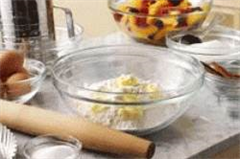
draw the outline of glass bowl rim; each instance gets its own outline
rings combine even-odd
[[[186,95],[190,94],[200,88],[203,84],[205,73],[204,67],[202,65],[198,60],[192,57],[187,56],[175,53],[174,53],[170,50],[166,48],[142,45],[138,45],[133,44],[135,45],[104,45],[98,46],[82,49],[76,50],[68,54],[57,59],[54,64],[51,70],[53,77],[54,80],[61,85],[67,86],[67,88],[73,88],[82,91],[86,91],[92,93],[100,93],[110,95],[127,95],[125,94],[134,95],[151,95],[155,93],[157,93],[156,92],[134,93],[114,92],[107,92],[96,90],[90,89],[82,86],[69,84],[69,83],[61,79],[55,72],[55,70],[61,62],[75,56],[79,56],[88,55],[88,53],[84,53],[84,52],[107,48],[119,48],[126,47],[137,48],[141,47],[148,50],[163,51],[167,51],[172,53],[170,54],[176,57],[186,58],[183,60],[190,60],[194,61],[195,65],[194,68],[197,68],[199,73],[197,75],[199,76],[196,76],[194,82],[191,83],[183,87],[176,89],[164,91],[163,93],[167,95],[178,92],[181,93],[174,96],[165,98],[161,98],[152,100],[145,102],[147,103],[155,101],[161,101],[173,99],[185,96]],[[66,92],[57,87],[58,90],[60,90],[66,94],[74,96],[76,96]],[[127,104],[139,104],[139,102],[137,103],[131,103],[131,102]],[[179,91],[182,91],[184,90],[186,91],[182,93]],[[149,53],[147,54],[151,54],[155,55],[153,53]],[[90,57],[95,57],[91,55],[90,55]],[[85,99],[86,101],[86,98],[82,98]],[[55,81],[54,83],[55,86]]]
[[[21,80],[10,84],[23,84],[27,83],[38,82],[45,78],[47,74],[47,69],[45,65],[40,61],[34,59],[26,58],[27,64],[28,62],[33,63],[37,63],[37,64],[42,66],[42,70],[40,74],[36,75],[24,80]],[[5,85],[5,83],[1,84],[0,85]],[[32,66],[29,67],[32,68]]]

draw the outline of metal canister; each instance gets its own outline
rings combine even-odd
[[[0,24],[2,37],[2,41],[13,41],[17,42],[23,38],[27,38],[31,37],[32,38],[47,39],[54,40],[55,36],[54,26],[53,7],[51,0],[0,0]]]
[[[75,37],[74,28],[74,24],[72,16],[71,10],[66,8],[53,6],[52,0],[0,0],[0,45],[1,49],[18,49],[22,44],[27,45],[28,50],[26,52],[26,57],[36,59],[48,64],[55,60],[57,57],[57,52],[52,48],[56,48],[56,41],[57,37],[56,32],[54,21],[54,9],[59,9],[65,12],[66,18],[66,25],[69,37]]]

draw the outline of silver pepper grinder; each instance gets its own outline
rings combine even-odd
[[[53,6],[52,0],[0,0],[0,33],[1,35],[0,40],[5,46],[3,47],[7,48],[11,45],[22,43],[26,43],[31,46],[27,56],[31,58],[37,59],[46,62],[54,59],[54,55],[46,55],[46,53],[50,53],[45,49],[49,49],[49,44],[54,44],[55,39],[56,35],[55,36],[54,13],[54,9],[60,9],[64,11],[66,16],[66,25],[68,32],[68,37],[74,37],[75,33],[74,32],[74,25],[71,11],[66,8]],[[35,51],[37,47],[37,51]]]

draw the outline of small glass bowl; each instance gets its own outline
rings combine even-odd
[[[169,49],[138,45],[119,45],[117,46],[105,46],[76,51],[61,58],[54,64],[53,69],[54,84],[65,102],[73,112],[73,113],[90,121],[104,125],[116,129],[140,135],[147,134],[166,127],[182,115],[189,107],[193,96],[202,86],[204,78],[204,70],[201,64],[196,60],[190,57],[184,56],[177,54],[173,54]],[[142,98],[138,101],[134,100],[128,101],[114,98],[114,97],[127,95],[125,92],[104,92],[84,87],[86,83],[91,84],[118,77],[123,74],[131,74],[140,79],[147,80],[161,85],[161,93],[163,97],[155,99]],[[117,113],[124,107],[134,111],[133,115],[140,113],[140,117],[133,120],[131,118],[123,120],[121,116],[111,113]],[[108,109],[95,115],[95,120],[91,119],[91,110],[96,104]],[[156,92],[147,92],[145,93],[127,93],[133,96],[142,97],[140,96],[150,97]],[[81,110],[81,106],[90,110],[87,114]],[[132,122],[138,126],[129,126]],[[98,95],[100,99],[92,95]],[[118,123],[115,126],[114,122]]]
[[[13,82],[12,82],[8,84],[4,82],[3,81],[0,85],[0,98],[19,103],[25,103],[32,99],[36,94],[39,90],[42,84],[42,83],[46,76],[46,69],[45,65],[41,62],[36,60],[30,59],[25,59],[25,62],[24,67],[28,72],[30,76],[30,78],[29,79]]]
[[[203,23],[207,16],[212,6],[212,0],[183,0],[180,4],[175,6],[168,0],[109,0],[109,7],[112,12],[115,21],[118,25],[121,30],[131,37],[136,40],[144,43],[148,43],[157,45],[159,44],[163,44],[165,39],[166,34],[171,31],[182,30],[193,28],[197,28]],[[191,6],[188,5],[191,4]]]
[[[32,139],[26,143],[23,147],[22,152],[22,156],[27,159],[76,159],[80,158],[81,148],[82,150],[82,144],[76,139],[72,137],[63,137],[51,135],[43,135],[45,136],[40,136]]]
[[[202,61],[206,62],[210,62],[219,60],[230,59],[240,59],[240,31],[221,26],[214,26],[216,27],[212,28],[210,32],[202,38],[202,40],[205,44],[205,46],[202,46],[202,44],[197,44],[189,45],[181,43],[180,40],[183,36],[190,33],[196,35],[200,37],[203,36],[202,30],[198,30],[189,32],[173,32],[168,34],[167,36],[167,40],[166,42],[168,47],[179,53],[187,55],[192,56]]]
[[[224,107],[224,108],[232,119],[236,120],[240,120],[240,79],[229,79],[220,77],[216,75],[210,74],[212,73],[207,73],[206,76],[206,87],[215,95],[216,95],[219,106]],[[240,60],[224,60],[220,61],[217,61],[218,63],[229,71],[235,74],[239,74],[240,76]]]
[[[206,83],[207,85],[215,95],[222,97],[227,97],[231,98],[238,97],[238,98],[240,102],[240,79],[231,79],[220,77],[220,76],[209,73],[207,73],[205,77],[206,77]],[[239,74],[240,74],[240,60],[224,60],[220,61],[217,61],[217,64],[218,63],[232,73]]]

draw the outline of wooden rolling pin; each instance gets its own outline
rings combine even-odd
[[[34,135],[39,135],[50,134],[62,136],[66,136],[70,135],[80,140],[83,144],[84,148],[98,151],[116,154],[124,156],[132,156],[138,158],[150,158],[154,155],[155,145],[151,142],[143,139],[124,133],[114,130],[92,123],[86,121],[77,117],[69,116],[65,115],[55,112],[38,108],[14,103],[0,100],[0,123],[5,125],[12,129],[29,134]]]

